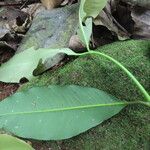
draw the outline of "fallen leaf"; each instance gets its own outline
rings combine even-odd
[[[42,4],[48,9],[52,9],[60,5],[61,4],[63,0],[41,0]]]
[[[0,134],[0,150],[34,150],[30,145],[23,141],[15,137],[8,135],[4,134]]]
[[[16,9],[8,7],[2,7],[0,10],[0,29],[7,30],[8,30],[7,33],[10,32],[21,32],[20,28],[21,29],[22,27],[22,32],[25,32],[26,31],[28,26],[26,26],[28,25],[23,23],[27,23],[26,22],[29,17],[29,15],[28,14],[24,12],[19,10],[20,9]]]
[[[13,57],[7,62],[3,64],[2,65],[0,68],[0,81],[4,82],[19,83],[20,79],[24,78],[24,77],[28,79],[29,80],[33,78],[34,78],[33,73],[33,72],[37,67],[40,64],[38,63],[44,64],[47,59],[49,59],[49,68],[53,67],[56,63],[57,59],[56,58],[60,56],[59,54],[75,55],[77,54],[71,50],[67,48],[61,49],[45,49],[39,48],[41,49],[35,50],[33,46],[32,48],[29,49],[17,54]],[[45,67],[43,67],[44,69],[45,71]]]
[[[122,1],[130,4],[136,6],[140,6],[150,9],[150,0],[122,0]]]
[[[96,19],[94,21],[95,25],[101,25],[107,27],[108,29],[116,34],[120,40],[122,40],[129,39],[130,35],[126,29],[114,18],[112,8],[115,7],[117,8],[117,3],[112,3],[112,0],[108,1],[108,2],[106,6],[100,13]]]
[[[133,37],[143,39],[150,39],[150,10],[148,9],[147,9],[140,7],[134,7],[132,10],[131,14],[132,18],[133,19],[135,24],[134,25]]]

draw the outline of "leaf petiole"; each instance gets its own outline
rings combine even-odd
[[[113,58],[112,57],[100,52],[90,50],[90,51],[80,54],[79,55],[81,56],[90,54],[94,54],[99,55],[109,60],[114,63],[127,74],[130,79],[132,79],[135,84],[141,92],[145,98],[146,100],[146,101],[150,102],[150,96],[143,86],[141,84],[132,73],[119,62]]]

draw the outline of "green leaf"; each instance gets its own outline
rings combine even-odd
[[[104,92],[97,89],[77,86],[73,85],[69,86],[60,86],[55,85],[47,87],[35,87],[27,91],[21,92],[9,97],[0,103],[0,128],[7,130],[18,136],[26,138],[38,139],[43,140],[58,140],[70,138],[79,134],[97,125],[110,118],[119,112],[126,106],[126,102],[121,102],[112,96]]]
[[[92,18],[89,18],[85,20],[84,19],[86,16],[86,14],[83,9],[84,9],[84,6],[85,0],[81,0],[79,11],[79,27],[78,34],[83,44],[85,44],[88,50],[89,50],[89,43],[92,32]],[[84,22],[84,26],[83,24]]]
[[[108,0],[85,0],[84,7],[84,12],[86,13],[86,17],[91,17],[96,18],[101,11],[106,5]]]
[[[30,80],[30,79],[34,77],[33,74],[33,72],[37,67],[39,63],[44,63],[48,57],[50,59],[51,57],[51,64],[52,66],[55,65],[55,61],[54,57],[58,54],[60,53],[64,53],[68,55],[77,55],[73,51],[67,48],[59,49],[51,49],[41,48],[37,50],[33,49],[35,48],[33,47],[27,50],[17,54],[13,57],[7,62],[3,64],[2,65],[0,68],[0,81],[7,82],[19,82],[21,78],[25,77],[26,78]]]
[[[84,27],[81,20],[80,24],[80,28],[78,30],[78,36],[79,36],[82,43],[83,44],[85,45],[88,50],[89,50],[89,43],[91,38],[92,30],[92,19],[90,18],[88,18],[85,22],[84,24],[86,25]]]
[[[9,135],[4,134],[0,134],[0,150],[33,150],[33,148],[29,145],[23,141],[14,137],[13,137]]]
[[[90,51],[89,44],[90,39],[92,32],[92,17],[95,18],[99,13],[106,5],[107,4],[107,0],[81,0],[79,11],[79,25],[80,27],[78,31],[78,34],[83,44],[85,44],[89,52],[89,49]],[[84,26],[83,24],[84,22]]]

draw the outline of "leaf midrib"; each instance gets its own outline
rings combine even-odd
[[[16,112],[12,113],[14,112],[2,114],[1,113],[0,117],[11,115],[22,115],[27,114],[42,113],[54,112],[67,111],[77,110],[84,109],[102,107],[117,106],[123,106],[121,105],[127,106],[129,104],[135,104],[138,102],[115,102],[117,103],[99,104],[91,105],[87,105],[72,107],[58,108],[50,109],[35,111],[18,112],[14,113]]]

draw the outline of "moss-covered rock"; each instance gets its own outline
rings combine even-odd
[[[54,149],[80,150],[112,150],[116,149],[120,150],[124,150],[149,149],[150,147],[150,110],[148,107],[140,105],[136,105],[134,106],[129,106],[122,111],[122,112],[98,126],[90,130],[89,131],[74,138],[70,139],[60,142],[48,142],[49,145]],[[75,84],[85,86],[89,86],[97,88],[107,92],[115,96],[121,100],[127,100],[131,101],[136,100],[144,100],[144,99],[139,91],[132,81],[128,78],[126,74],[121,71],[117,66],[103,58],[101,58],[98,56],[89,55],[78,58],[61,68],[54,72],[48,72],[38,77],[22,87],[21,90],[35,86],[35,85],[40,86],[52,84]],[[121,62],[122,64],[132,72],[146,89],[149,93],[150,91],[150,41],[132,41],[119,42],[104,46],[100,50],[100,51],[109,55]]]

